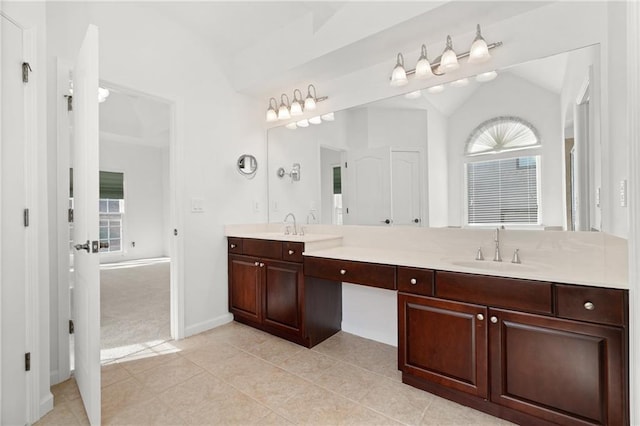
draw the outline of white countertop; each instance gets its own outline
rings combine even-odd
[[[284,235],[279,226],[273,224],[229,225],[225,228],[225,236],[234,237],[305,242],[304,256],[374,263],[497,276],[611,288],[628,289],[627,245],[626,240],[600,233],[582,233],[554,231],[505,231],[502,249],[503,262],[492,262],[493,231],[427,228],[394,228],[346,226],[317,226],[305,227],[311,231],[304,235]],[[522,264],[514,264],[510,262],[514,248],[520,248]],[[475,255],[478,246],[483,246],[485,261],[475,261]]]

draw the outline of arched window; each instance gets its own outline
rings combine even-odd
[[[468,160],[465,165],[467,192],[467,225],[540,225],[540,196],[540,155],[529,150],[526,154],[520,150],[540,147],[540,138],[536,130],[532,125],[517,117],[496,117],[481,124],[472,132],[466,143],[465,150]],[[490,154],[502,154],[497,159]]]
[[[540,145],[540,139],[537,132],[533,126],[527,122],[517,117],[508,116],[492,118],[484,122],[474,129],[467,141],[465,151],[466,155],[476,155],[480,154],[501,152],[534,147]]]

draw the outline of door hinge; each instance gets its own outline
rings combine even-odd
[[[23,214],[24,227],[28,227],[29,225],[29,209],[27,208],[25,208]]]
[[[73,105],[72,100],[73,102],[73,96],[71,95],[64,95],[67,100],[67,111],[69,112],[73,111]]]
[[[349,209],[348,206],[346,209],[346,213],[349,214]]]
[[[22,79],[23,83],[28,83],[29,79],[29,72],[32,72],[32,70],[29,63],[27,62],[23,62],[22,65]]]
[[[26,353],[25,354],[25,371],[30,371],[31,367],[31,356],[30,352]]]
[[[74,221],[74,209],[70,208],[68,210],[68,221],[69,223],[73,223]]]
[[[74,328],[74,324],[73,320],[70,319],[69,322],[69,334],[74,334],[75,329]]]
[[[346,161],[344,164],[345,169],[346,168],[348,168],[348,164]]]

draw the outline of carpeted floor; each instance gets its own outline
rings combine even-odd
[[[148,259],[101,265],[101,360],[103,364],[144,350],[149,347],[171,339],[170,330],[170,265],[168,257],[167,258]]]

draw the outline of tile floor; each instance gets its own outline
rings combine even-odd
[[[510,423],[402,384],[400,374],[397,370],[396,348],[343,332],[337,334],[310,350],[246,326],[234,322],[183,340],[163,343],[150,347],[130,356],[105,364],[102,369],[102,420],[104,425],[288,425],[292,424],[333,425],[503,425]],[[89,424],[75,382],[72,378],[51,388],[55,398],[55,409],[42,418],[36,425],[68,425]]]

